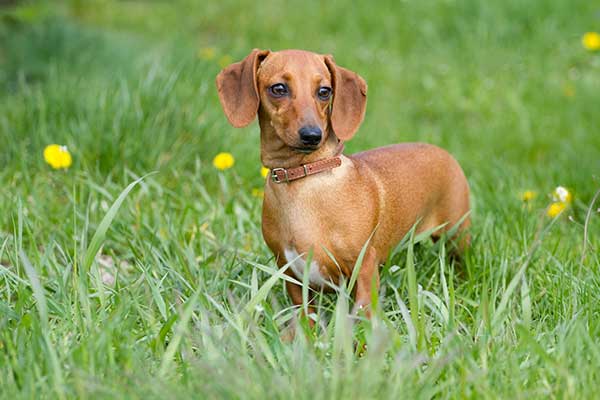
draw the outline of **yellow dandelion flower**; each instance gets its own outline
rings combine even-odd
[[[584,47],[585,48],[590,51],[595,51],[600,50],[600,34],[596,32],[586,32],[582,37],[582,43]]]
[[[563,93],[565,97],[570,98],[574,97],[575,95],[575,90],[573,86],[569,84],[565,84],[563,87]]]
[[[216,51],[215,48],[211,47],[204,47],[199,50],[197,55],[200,59],[208,61],[214,59],[216,55]]]
[[[522,192],[520,197],[523,202],[528,202],[534,199],[537,195],[538,194],[534,191],[528,190],[523,192]]]
[[[564,203],[569,204],[572,202],[572,195],[566,188],[562,186],[557,186],[559,187],[556,187],[552,194],[553,201],[556,202],[560,202]]]
[[[270,171],[269,169],[263,166],[264,167],[261,167],[260,173],[263,178],[266,178],[268,175]]]
[[[547,215],[552,218],[555,218],[559,216],[565,209],[567,205],[565,203],[561,202],[554,202],[548,207],[547,211]]]
[[[57,169],[65,169],[69,168],[72,164],[72,157],[66,146],[63,146],[55,144],[50,145],[46,146],[43,152],[43,156],[45,160],[52,168]]]
[[[219,58],[218,63],[221,68],[224,68],[230,65],[231,64],[233,60],[231,56],[227,55],[224,55]]]
[[[232,154],[227,152],[221,152],[214,157],[213,162],[213,166],[219,170],[225,170],[230,168],[234,166],[235,160]]]
[[[261,198],[261,200],[264,196],[264,191],[261,189],[257,188],[253,188],[251,193],[253,197]]]

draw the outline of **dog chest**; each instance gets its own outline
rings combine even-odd
[[[350,275],[354,261],[375,225],[369,197],[360,194],[351,196],[333,191],[311,193],[307,191],[302,192],[270,199],[266,192],[263,219],[263,234],[268,245],[275,254],[285,258],[285,263],[290,263],[290,269],[299,280],[303,279],[306,269],[311,285],[321,287],[327,282],[339,282],[340,275]],[[307,255],[312,249],[312,257],[310,265],[306,264]]]

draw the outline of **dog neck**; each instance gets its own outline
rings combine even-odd
[[[295,150],[288,146],[280,139],[267,119],[259,118],[259,122],[261,130],[261,161],[264,166],[270,169],[279,168],[292,168],[337,156],[341,154],[343,146],[334,133],[330,131],[326,140],[319,148],[310,153],[303,153]]]

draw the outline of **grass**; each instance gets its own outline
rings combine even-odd
[[[600,156],[600,54],[584,50],[579,40],[585,31],[600,30],[599,9],[589,1],[419,2],[344,3],[308,1],[303,7],[275,1],[166,2],[100,1],[28,2],[0,10],[0,383],[3,398],[265,398],[595,398],[600,368],[600,224],[595,205],[586,224],[590,202],[600,186],[598,171]],[[260,201],[251,191],[261,187],[257,125],[238,131],[227,125],[216,96],[213,81],[221,62],[241,59],[253,47],[280,49],[294,47],[334,54],[338,63],[360,73],[370,85],[366,122],[347,147],[348,153],[398,141],[426,141],[445,147],[457,157],[469,177],[473,202],[473,247],[461,268],[446,260],[444,244],[403,242],[382,270],[382,286],[372,323],[358,322],[351,333],[347,316],[352,301],[343,287],[337,297],[320,296],[320,327],[288,344],[279,339],[294,312],[283,290],[283,275],[277,270],[260,234]],[[68,171],[51,171],[40,154],[50,142],[68,145],[75,162]],[[573,206],[553,222],[544,214],[555,186],[564,185],[574,193]],[[229,151],[237,158],[234,168],[219,173],[210,162],[219,151]],[[535,190],[539,196],[526,206],[519,198],[520,191]],[[356,352],[354,343],[368,343],[367,353]],[[589,241],[582,261],[585,225]]]

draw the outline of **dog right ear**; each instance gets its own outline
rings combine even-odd
[[[237,128],[246,126],[252,122],[256,117],[260,101],[256,79],[256,75],[258,67],[264,58],[269,54],[269,50],[264,50],[254,49],[245,59],[237,63],[232,64],[224,69],[217,75],[216,82],[220,101],[225,114],[231,125]]]
[[[356,132],[364,119],[367,101],[367,85],[363,78],[356,73],[342,67],[337,66],[331,55],[326,55],[324,58],[325,63],[331,74],[333,90],[333,97],[330,115],[330,119],[333,130],[336,135],[340,140],[345,141],[350,140]]]

